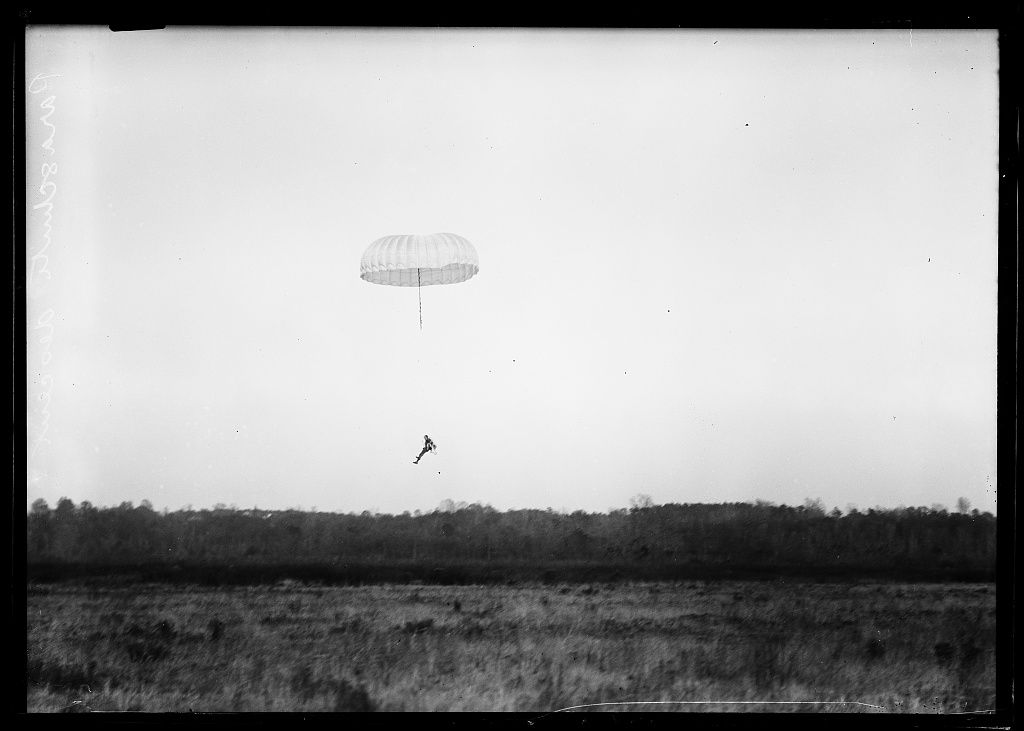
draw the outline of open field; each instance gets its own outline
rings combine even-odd
[[[792,580],[570,585],[462,586],[419,585],[307,586],[286,582],[273,586],[204,587],[161,584],[30,584],[28,595],[28,711],[318,711],[351,710],[551,711],[578,705],[630,701],[730,701],[734,704],[602,706],[601,710],[950,712],[981,711],[995,707],[995,587],[991,584],[800,583]]]

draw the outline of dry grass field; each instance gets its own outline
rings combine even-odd
[[[981,711],[995,707],[995,590],[992,584],[847,584],[719,581],[713,582],[571,585],[467,586],[430,585],[205,587],[162,584],[118,585],[34,584],[28,594],[28,711],[550,711],[588,704],[610,704],[585,710],[950,712]]]

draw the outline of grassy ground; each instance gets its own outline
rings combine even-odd
[[[994,708],[995,592],[991,584],[839,584],[747,582],[693,582],[669,584],[474,586],[388,585],[353,587],[287,585],[228,588],[186,587],[158,584],[88,587],[63,584],[30,586],[28,600],[28,711],[297,711],[371,710],[390,711],[549,711],[586,704],[657,701],[662,704],[597,706],[595,710],[955,712]],[[679,701],[729,701],[734,703],[685,705]]]

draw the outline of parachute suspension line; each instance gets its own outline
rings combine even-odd
[[[422,332],[422,308],[421,289],[420,272],[420,268],[417,268],[417,284],[418,288],[419,310],[419,319],[420,329]]]

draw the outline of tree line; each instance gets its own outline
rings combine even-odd
[[[705,566],[879,568],[896,566],[947,569],[994,570],[996,558],[995,516],[986,512],[916,507],[827,513],[818,501],[799,506],[750,503],[652,505],[648,499],[634,500],[631,508],[598,513],[526,509],[500,512],[489,506],[447,504],[428,514],[346,514],[297,510],[274,511],[220,506],[202,510],[155,511],[148,502],[100,508],[62,498],[53,509],[38,499],[27,516],[27,555],[29,563],[117,564],[188,563],[263,565],[279,563],[467,563],[540,564],[559,562],[632,566]]]

